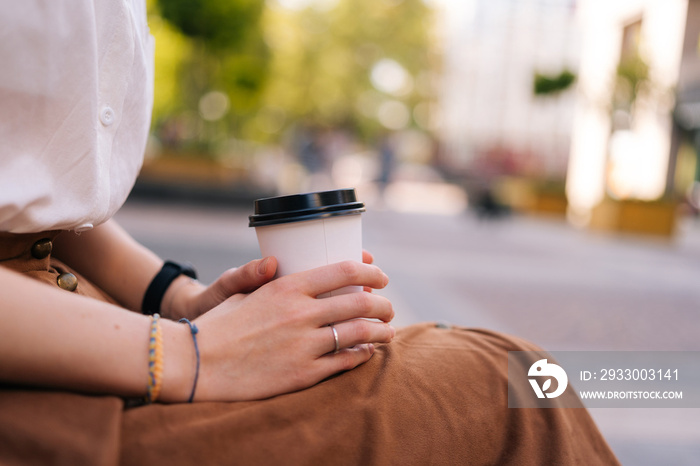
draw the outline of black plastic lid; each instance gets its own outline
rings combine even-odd
[[[349,214],[358,214],[365,211],[364,204],[357,201],[354,189],[340,189],[338,190],[309,193],[259,199],[255,201],[255,214],[249,217],[249,227],[254,227],[309,220]]]

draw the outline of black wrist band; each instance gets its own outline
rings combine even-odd
[[[163,297],[171,283],[180,275],[185,275],[194,279],[198,278],[196,272],[190,264],[184,263],[178,263],[170,261],[166,261],[161,269],[151,282],[145,293],[142,305],[142,314],[151,315],[155,313],[160,313],[160,309]]]

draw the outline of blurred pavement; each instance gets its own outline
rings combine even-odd
[[[364,244],[392,281],[381,293],[392,300],[397,314],[396,327],[426,320],[488,328],[525,337],[550,350],[700,350],[700,222],[688,221],[674,242],[635,237],[611,236],[576,230],[559,220],[516,217],[483,222],[469,215],[453,216],[410,214],[372,209],[363,216]],[[239,208],[166,205],[129,201],[115,217],[133,236],[165,258],[190,261],[195,264],[204,283],[213,281],[224,269],[260,257],[254,230],[247,227],[248,210]],[[700,456],[700,409],[598,409],[591,412],[624,465],[696,465]]]

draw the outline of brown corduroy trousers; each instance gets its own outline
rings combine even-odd
[[[114,396],[97,396],[0,384],[0,465],[218,465],[222,464],[357,465],[457,464],[474,465],[602,465],[619,464],[585,408],[523,409],[508,408],[507,351],[538,351],[535,345],[520,339],[487,330],[454,327],[445,329],[429,323],[399,329],[393,343],[379,346],[370,361],[355,369],[330,378],[306,390],[253,402],[207,402],[171,405],[155,404],[126,409],[124,400]],[[0,234],[0,264],[55,286],[58,274],[72,270],[52,257],[33,259],[29,249],[38,238],[55,236],[57,232],[30,235]],[[98,299],[114,302],[80,275],[76,292]]]

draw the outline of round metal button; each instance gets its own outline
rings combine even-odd
[[[52,249],[52,241],[47,238],[43,238],[34,243],[31,248],[31,256],[36,259],[43,259],[47,257],[51,253]]]
[[[57,283],[59,287],[65,290],[69,291],[73,291],[77,288],[78,282],[77,277],[71,273],[64,273],[59,275],[57,279]]]

